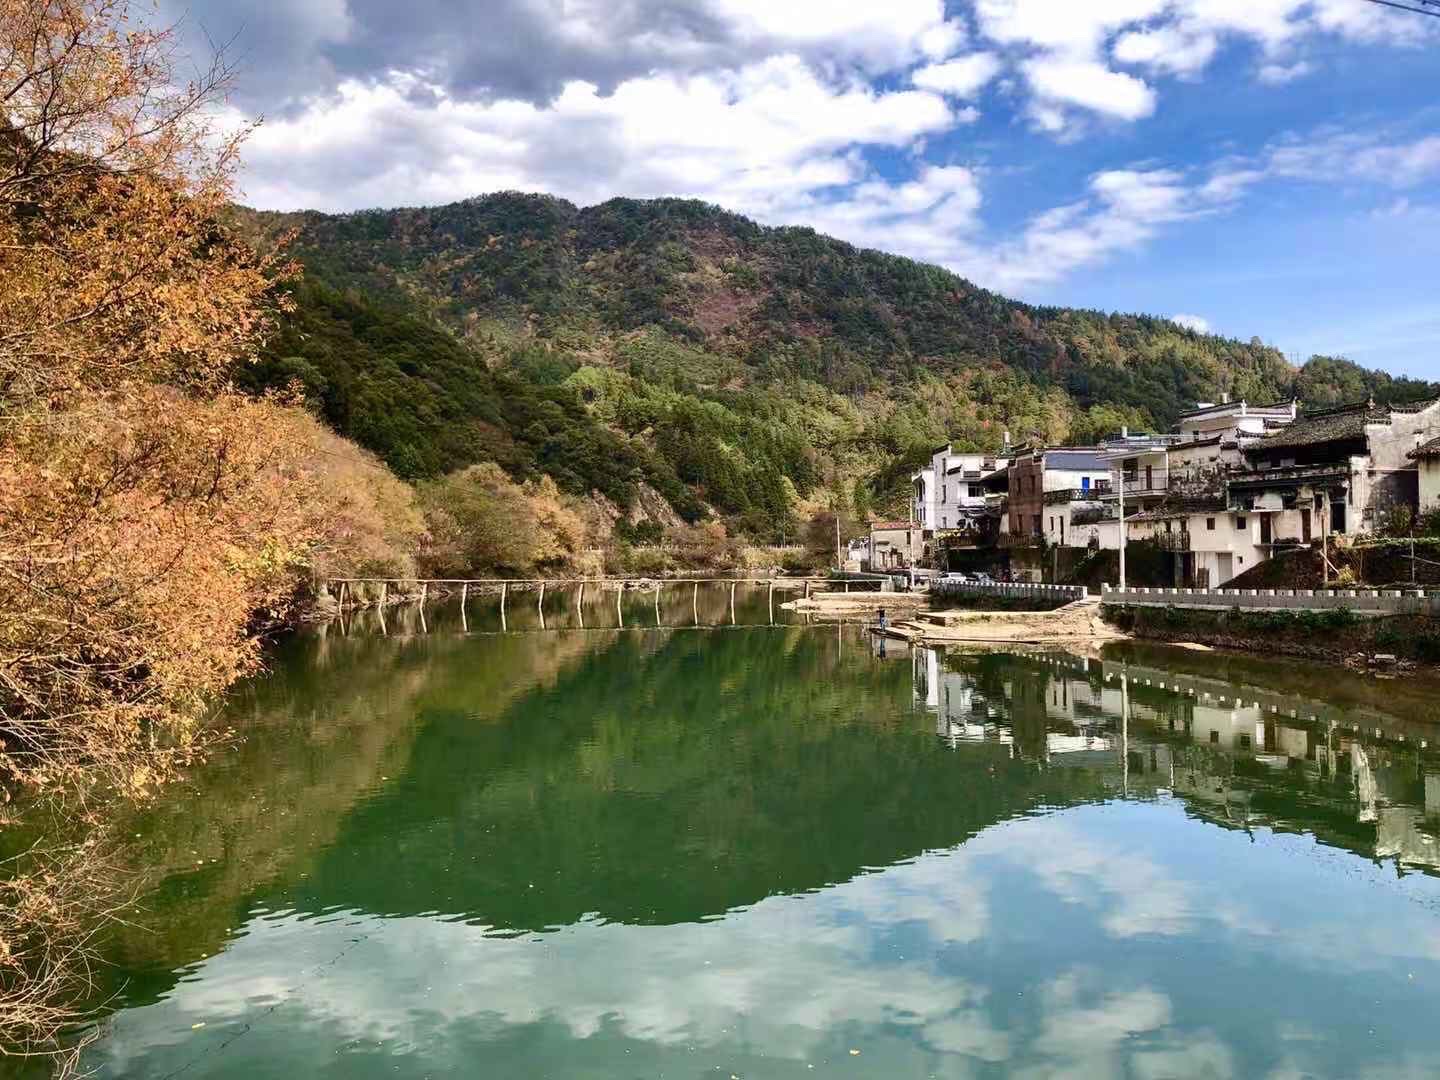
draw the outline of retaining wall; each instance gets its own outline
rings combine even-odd
[[[1134,588],[1123,590],[1106,585],[1102,589],[1102,601],[1107,604],[1229,610],[1236,607],[1249,610],[1329,610],[1343,608],[1360,613],[1387,614],[1416,614],[1440,617],[1440,591],[1419,589],[1407,590],[1341,589],[1330,590]]]

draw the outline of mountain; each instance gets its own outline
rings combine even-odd
[[[1223,393],[1268,401],[1299,394],[1317,404],[1369,394],[1396,401],[1429,395],[1435,388],[1323,357],[1295,369],[1271,346],[1197,333],[1162,318],[1023,304],[992,293],[938,267],[855,247],[804,228],[769,228],[697,201],[617,199],[586,209],[549,196],[501,193],[445,206],[345,214],[236,212],[238,226],[263,245],[285,235],[305,270],[294,312],[244,379],[256,389],[300,379],[333,427],[382,455],[402,476],[423,478],[491,458],[520,478],[545,471],[571,492],[597,491],[624,506],[647,484],[690,521],[716,511],[757,536],[792,530],[797,502],[894,502],[908,467],[940,440],[994,450],[1005,432],[1056,441],[1094,438],[1121,425],[1167,428],[1182,410]]]

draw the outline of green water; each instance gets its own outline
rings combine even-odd
[[[624,631],[606,626],[600,600],[579,631],[561,596],[540,631],[533,604],[506,613],[474,604],[463,631],[454,608],[388,618],[384,636],[365,620],[287,641],[268,676],[237,694],[228,719],[244,737],[133,823],[136,865],[156,867],[143,907],[105,941],[111,1016],[85,1060],[101,1077],[192,1078],[657,1077],[1414,1077],[1440,1074],[1440,777],[1434,687],[1240,659],[1129,648],[1086,659],[1059,653],[965,654],[873,647],[857,627],[769,625],[768,595],[746,592],[731,615],[727,595],[705,595],[693,630],[693,597],[665,598],[658,630],[649,598],[630,598]]]

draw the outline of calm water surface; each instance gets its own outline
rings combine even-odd
[[[1057,652],[986,654],[874,648],[858,629],[769,624],[768,595],[742,592],[729,629],[687,630],[685,623],[730,624],[728,594],[666,596],[656,623],[651,597],[629,598],[622,631],[602,598],[579,620],[566,596],[550,599],[543,632],[532,600],[511,606],[503,634],[493,603],[429,611],[423,630],[412,614],[304,635],[285,644],[270,675],[236,695],[230,721],[247,737],[134,822],[137,864],[162,867],[141,912],[106,942],[114,1013],[86,1060],[101,1078],[660,1077],[1415,1077],[1440,1075],[1440,757],[1434,687],[1205,654],[1123,648],[1085,659]]]

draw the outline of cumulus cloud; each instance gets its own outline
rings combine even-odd
[[[1112,50],[1114,58],[1122,63],[1145,66],[1160,72],[1168,72],[1183,76],[1195,76],[1207,66],[1218,48],[1218,41],[1214,33],[1202,32],[1188,33],[1174,26],[1159,29],[1127,32],[1117,39]]]
[[[1279,85],[1291,82],[1310,74],[1315,69],[1309,61],[1299,61],[1292,64],[1268,63],[1261,66],[1257,73],[1257,78],[1263,83],[1274,85]]]
[[[491,103],[453,99],[443,88],[398,75],[381,84],[343,83],[335,96],[264,125],[247,147],[246,198],[260,206],[344,210],[367,206],[443,202],[499,189],[545,190],[587,204],[620,194],[638,197],[670,195],[701,197],[762,217],[824,188],[863,180],[866,169],[851,151],[858,145],[898,148],[953,125],[958,119],[940,95],[924,90],[877,91],[862,81],[834,87],[795,57],[779,57],[730,73],[686,77],[661,75],[627,81],[607,96],[592,84],[572,82],[548,108],[512,100]]]
[[[1149,115],[1155,111],[1156,93],[1142,80],[1127,73],[1112,71],[1095,60],[1061,57],[1050,57],[1023,62],[1022,68],[1038,100],[1042,125],[1049,129],[1053,126],[1045,109],[1060,105],[1074,105],[1114,119],[1133,121]]]
[[[1211,329],[1209,321],[1201,315],[1178,313],[1171,316],[1171,321],[1181,326],[1201,334],[1210,333]]]
[[[981,52],[955,58],[938,64],[928,65],[917,70],[912,77],[913,84],[922,88],[960,97],[969,98],[998,75],[1003,67],[998,57],[991,53]]]
[[[279,5],[270,0],[161,0],[161,16],[184,21],[197,48],[233,38],[247,71],[238,88],[241,107],[285,113],[312,95],[328,93],[347,80],[368,83],[385,80],[396,70],[421,74],[453,99],[517,100],[546,105],[577,79],[594,85],[604,95],[628,80],[663,72],[681,75],[740,68],[777,56],[794,55],[824,66],[851,68],[873,75],[947,57],[964,42],[964,26],[945,15],[943,0],[898,0],[880,5],[851,0],[565,0],[311,0]]]
[[[1308,71],[1304,58],[1283,63],[1280,58],[1326,36],[1355,41],[1415,44],[1435,37],[1425,20],[1398,20],[1369,5],[1343,0],[1092,0],[1083,4],[1065,0],[976,0],[975,9],[980,36],[1007,46],[1024,57],[1020,67],[1034,96],[1029,112],[1033,123],[1042,130],[1071,137],[1092,114],[1108,120],[1135,121],[1154,112],[1157,90],[1137,76],[1115,69],[1115,64],[1141,68],[1151,74],[1196,78],[1209,64],[1227,39],[1255,45],[1266,58],[1256,77],[1274,85]]]

